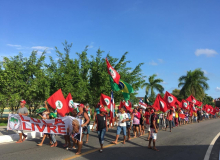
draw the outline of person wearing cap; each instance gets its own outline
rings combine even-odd
[[[17,114],[25,116],[29,115],[28,114],[28,110],[25,106],[26,102],[25,100],[21,100],[20,103],[21,108],[18,109]],[[26,136],[23,132],[23,130],[19,130],[17,131],[19,135],[19,140],[15,143],[22,143],[24,140],[25,142],[25,140],[27,136],[27,134]],[[24,137],[22,140],[22,135]]]
[[[100,108],[100,114],[96,115],[95,120],[95,121],[97,125],[96,124],[96,129],[98,133],[99,142],[100,144],[100,148],[99,152],[102,153],[103,151],[104,137],[107,130],[108,132],[107,121],[107,113],[106,115],[107,111],[106,112],[105,108]]]

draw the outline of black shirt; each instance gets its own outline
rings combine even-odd
[[[98,131],[102,130],[102,129],[106,128],[106,115],[102,116],[99,114],[96,116],[97,127]]]
[[[152,113],[151,117],[151,121],[150,124],[151,122],[150,128],[154,128],[153,121],[155,121],[155,128],[157,124],[157,115],[154,113]]]

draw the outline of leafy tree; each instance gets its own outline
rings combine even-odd
[[[29,57],[24,57],[21,53],[13,57],[4,57],[4,61],[0,63],[0,108],[1,106],[0,112],[5,107],[9,107],[10,110],[14,112],[18,109],[20,100],[25,99],[30,113],[34,113],[37,108],[51,95],[59,89],[61,88],[65,98],[70,92],[74,102],[88,103],[94,106],[98,103],[101,93],[105,94],[110,96],[111,88],[105,60],[103,56],[104,51],[100,49],[97,50],[96,54],[91,55],[91,58],[88,58],[87,45],[81,53],[75,53],[76,57],[75,59],[70,58],[72,45],[65,41],[63,44],[63,51],[60,51],[56,46],[55,49],[58,59],[54,60],[50,55],[50,63],[46,65],[45,60],[46,52],[43,52],[38,58],[37,51],[33,51]],[[141,71],[141,67],[143,63],[138,64],[135,68],[127,67],[130,61],[126,61],[126,55],[129,53],[125,52],[120,59],[114,58],[109,54],[106,56],[113,67],[118,71],[121,76],[121,79],[133,86],[134,91],[131,95],[131,100],[133,103],[137,103],[136,95],[139,88],[143,85],[145,76],[142,76]],[[123,98],[121,91],[114,93],[115,102],[119,103]]]
[[[183,99],[185,98],[181,95],[180,94],[180,90],[179,89],[175,89],[172,91],[172,95],[174,95],[181,103],[182,99]]]
[[[181,95],[185,98],[186,98],[192,94],[195,98],[201,101],[205,96],[205,89],[206,91],[209,87],[207,80],[209,80],[204,74],[204,72],[200,69],[196,69],[193,71],[187,71],[187,74],[180,77],[179,79],[179,83],[178,87],[182,87],[182,89],[180,91],[180,95]]]
[[[213,105],[211,106],[215,107],[215,103],[212,101],[214,100],[210,95],[209,97],[206,93],[205,96],[203,100],[202,99],[203,104]]]
[[[149,98],[150,101],[153,102],[154,102],[156,96],[155,91],[155,90],[162,94],[164,90],[163,86],[159,83],[163,82],[163,80],[161,79],[156,79],[154,78],[158,75],[154,74],[153,75],[149,77],[148,82],[143,84],[142,87],[146,86],[146,94],[147,96],[150,95]]]

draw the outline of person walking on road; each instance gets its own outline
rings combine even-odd
[[[156,124],[157,120],[157,116],[154,111],[151,116],[151,126],[150,124],[151,132],[150,131],[151,135],[149,142],[148,148],[151,149],[156,150],[154,151],[159,151],[156,147],[157,131],[158,133],[157,129],[157,125]],[[151,141],[153,141],[153,149],[151,146]]]
[[[126,136],[126,121],[130,121],[129,120],[127,113],[126,114],[123,107],[122,109],[121,107],[120,112],[121,113],[117,114],[116,120],[118,120],[117,132],[116,136],[116,140],[111,143],[116,144],[117,144],[118,139],[122,129],[124,137],[123,144],[125,144]]]
[[[140,114],[137,110],[137,108],[134,108],[134,112],[131,117],[131,119],[133,122],[133,128],[134,138],[137,137],[139,137],[138,131],[139,131],[140,118]]]
[[[151,108],[146,108],[145,115],[144,116],[146,120],[146,128],[148,132],[148,140],[150,140],[150,120],[151,110],[150,112]]]
[[[107,111],[103,108],[100,109],[100,114],[96,115],[96,116],[95,120],[97,125],[96,127],[97,133],[98,131],[98,136],[100,145],[100,149],[99,152],[102,153],[103,151],[104,137],[107,130],[108,132],[107,121],[107,114],[106,116]]]
[[[21,108],[18,109],[17,114],[25,116],[29,115],[28,114],[28,110],[25,106],[26,102],[25,100],[21,100],[20,103]],[[19,135],[19,140],[15,143],[20,143],[24,142],[27,136],[27,134],[26,136],[23,132],[23,130],[19,130],[17,131]],[[24,137],[22,140],[22,135]]]

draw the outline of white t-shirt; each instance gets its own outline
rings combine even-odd
[[[120,122],[122,121],[128,118],[128,117],[127,113],[122,113],[124,114],[118,113],[117,116],[118,122],[118,126],[126,126],[126,122],[122,123]]]

